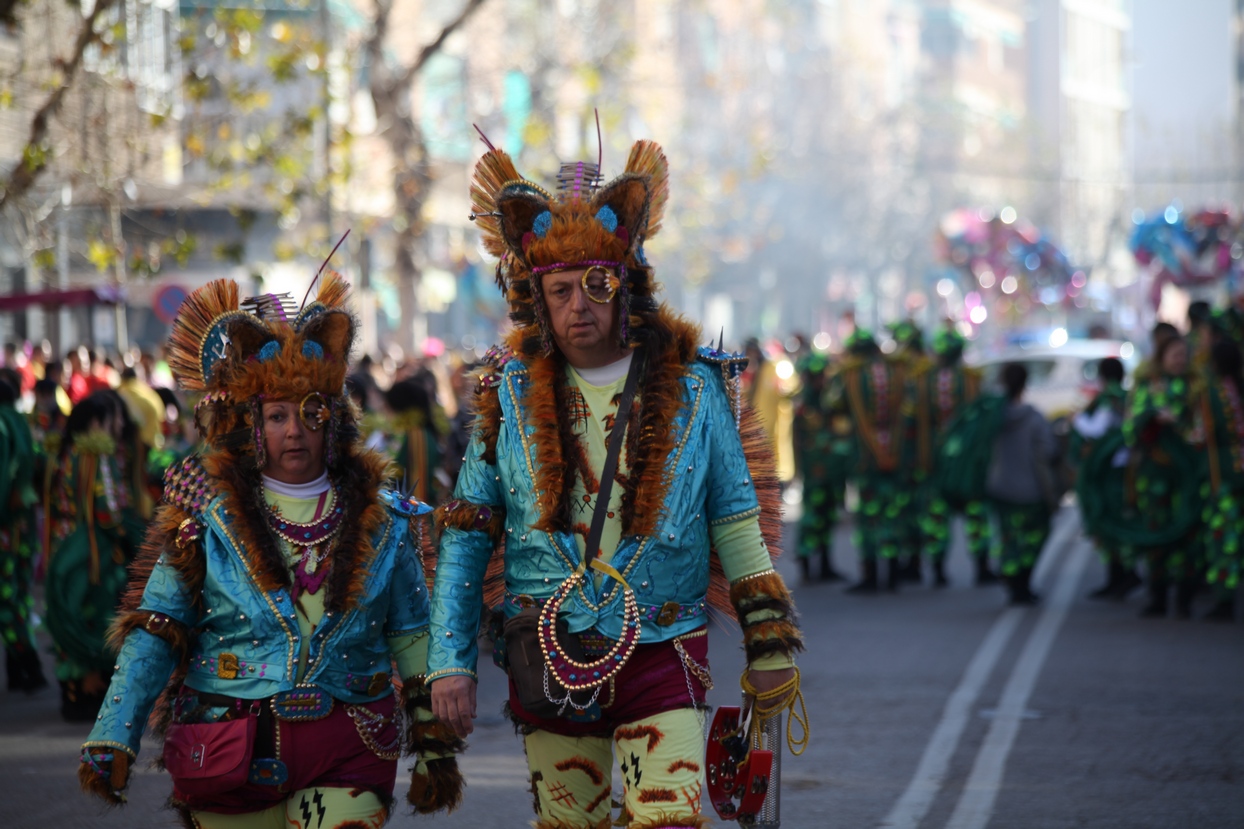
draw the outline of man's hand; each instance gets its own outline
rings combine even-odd
[[[749,669],[746,674],[747,682],[755,691],[762,694],[773,691],[792,680],[796,676],[794,667],[785,669],[769,670],[759,670]],[[785,699],[778,701],[768,701],[764,704],[763,709],[778,707],[787,702],[794,693],[793,687]],[[747,706],[750,707],[754,699],[749,695],[747,699]]]
[[[465,738],[474,731],[472,721],[476,716],[476,681],[467,675],[452,675],[434,680],[431,684],[433,714],[438,719],[450,725],[459,738]]]

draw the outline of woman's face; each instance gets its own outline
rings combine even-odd
[[[316,479],[324,472],[324,427],[314,430],[307,427],[300,416],[298,403],[286,401],[264,402],[262,410],[264,446],[267,458],[263,473],[280,482],[294,484],[307,483]],[[316,404],[308,403],[308,409]],[[308,410],[307,415],[315,414]]]
[[[1181,340],[1172,343],[1167,347],[1163,354],[1161,365],[1162,372],[1169,376],[1177,376],[1186,373],[1188,361],[1188,351],[1186,343]]]

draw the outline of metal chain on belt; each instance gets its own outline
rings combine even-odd
[[[397,760],[401,753],[401,734],[400,729],[395,735],[392,741],[387,745],[381,747],[377,738],[380,732],[392,719],[388,716],[373,712],[361,706],[346,706],[346,711],[355,724],[358,734],[368,748],[379,758],[383,760]]]

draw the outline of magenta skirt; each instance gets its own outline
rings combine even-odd
[[[280,758],[289,774],[287,780],[279,786],[247,783],[231,791],[206,797],[190,797],[179,793],[174,779],[174,804],[196,811],[235,814],[262,811],[283,802],[295,791],[312,787],[334,787],[372,791],[386,804],[392,797],[397,773],[397,760],[383,760],[365,744],[343,703],[336,701],[330,714],[323,719],[306,722],[272,721],[279,732]],[[375,743],[387,747],[399,737],[393,715],[397,703],[392,696],[378,701],[354,706],[386,716],[389,721],[375,735]]]

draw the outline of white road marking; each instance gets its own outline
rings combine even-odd
[[[995,716],[978,753],[969,777],[946,829],[985,829],[991,817],[1004,778],[1006,762],[1022,724],[1029,699],[1053,644],[1069,610],[1090,557],[1091,543],[1077,540],[1060,568],[1058,580],[1035,625],[1007,681]]]
[[[998,617],[970,662],[958,686],[947,700],[943,714],[926,748],[915,773],[907,788],[880,825],[889,829],[916,829],[927,813],[943,784],[947,769],[978,697],[1024,614],[1023,608],[1008,608]]]
[[[1025,613],[1023,608],[1012,607],[1006,609],[996,620],[970,662],[959,684],[947,700],[942,717],[928,743],[911,781],[890,812],[881,822],[880,829],[916,829],[927,814],[944,783],[946,773],[980,693]],[[1042,577],[1053,567],[1064,547],[1075,543],[1074,535],[1080,525],[1074,518],[1065,516],[1057,526],[1047,546],[1047,552],[1038,563],[1037,576]]]

